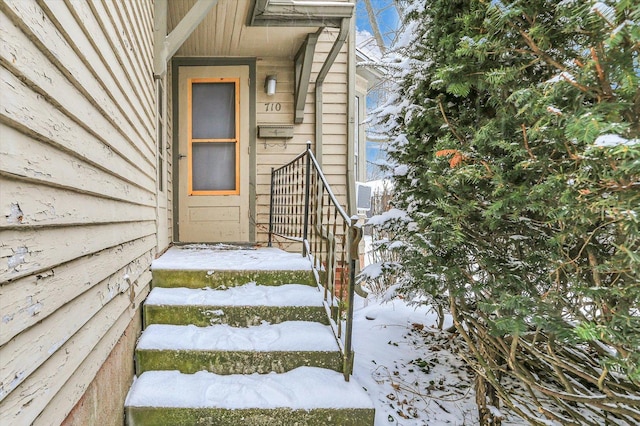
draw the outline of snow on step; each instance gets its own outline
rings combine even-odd
[[[283,408],[299,409],[336,408],[356,408],[373,409],[372,403],[367,394],[355,381],[346,382],[342,374],[334,371],[313,367],[300,367],[291,371],[279,374],[275,373],[244,375],[219,375],[203,371],[192,374],[183,374],[176,371],[151,371],[143,373],[134,383],[127,398],[125,405],[131,407],[221,408],[228,409],[243,409],[258,408],[262,409]]]
[[[333,333],[330,327],[315,322],[297,321],[289,321],[277,324],[266,324],[245,328],[237,328],[226,325],[217,325],[206,327],[151,324],[146,328],[138,342],[137,349],[142,350],[182,350],[205,351],[254,351],[258,352],[279,351],[337,351],[338,347]]]
[[[229,271],[236,270],[268,271],[275,270],[298,270],[311,271],[310,261],[299,254],[286,252],[276,248],[246,248],[223,245],[207,245],[195,244],[183,246],[173,246],[159,258],[152,262],[152,269],[173,270],[225,270]]]
[[[182,306],[192,305],[199,306],[268,306],[272,307],[281,306],[322,306],[322,293],[315,287],[297,284],[289,284],[278,286],[266,286],[249,283],[242,286],[232,287],[225,290],[207,288],[199,289],[177,288],[166,288],[156,287],[150,293],[145,303],[149,305]]]

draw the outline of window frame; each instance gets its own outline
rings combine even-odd
[[[187,155],[188,167],[188,194],[191,196],[209,196],[232,195],[240,195],[240,120],[239,107],[240,95],[239,91],[240,87],[240,78],[190,78],[187,83],[188,89],[187,99],[188,109],[188,133],[187,137],[188,151]],[[192,99],[193,84],[200,84],[203,83],[234,83],[234,95],[235,133],[234,138],[206,139],[195,139],[192,137],[193,117],[193,106]],[[193,152],[192,148],[194,143],[228,143],[230,142],[235,143],[235,190],[193,190]]]

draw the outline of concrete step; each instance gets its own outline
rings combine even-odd
[[[183,374],[176,371],[156,371],[144,373],[134,382],[125,404],[127,424],[131,426],[170,425],[217,425],[221,426],[252,425],[294,425],[321,426],[330,425],[353,426],[372,426],[374,422],[374,408],[364,389],[352,379],[346,383],[342,374],[329,370],[312,367],[301,367],[286,373],[239,375],[218,375],[206,372],[198,372],[194,374]]]
[[[193,373],[202,370],[220,374],[244,374],[276,372],[282,373],[303,366],[315,366],[342,372],[343,362],[332,328],[315,322],[299,321],[288,321],[277,324],[263,324],[246,328],[240,328],[223,325],[200,327],[192,325],[150,325],[143,333],[136,348],[136,369],[138,374],[152,370],[177,370],[184,373]]]
[[[152,287],[216,288],[221,286],[228,287],[243,285],[249,282],[257,282],[263,285],[278,285],[296,283],[316,286],[309,260],[298,254],[285,252],[275,248],[262,248],[226,249],[221,245],[213,246],[190,245],[172,247],[159,258],[153,261],[151,268],[153,278]]]
[[[218,324],[227,324],[237,327],[246,327],[259,324],[264,321],[271,323],[278,323],[286,321],[314,321],[329,325],[328,317],[324,308],[322,294],[317,287],[295,284],[287,284],[279,286],[266,286],[250,283],[244,285],[227,289],[223,291],[218,289],[154,288],[150,293],[144,305],[144,317],[145,327],[153,324],[196,325],[201,327]]]
[[[145,329],[138,342],[136,353],[137,377],[128,395],[125,408],[127,425],[318,425],[373,426],[374,410],[367,393],[355,381],[346,382],[343,373],[343,359],[324,307],[322,294],[317,288],[309,261],[301,256],[276,249],[203,244],[172,247],[152,264],[153,288],[144,305]]]

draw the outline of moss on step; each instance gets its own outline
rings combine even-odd
[[[218,324],[226,324],[236,327],[245,327],[257,325],[264,321],[274,324],[286,321],[313,321],[329,325],[329,321],[324,306],[315,307],[311,306],[201,306],[183,305],[179,306],[151,305],[144,305],[144,312],[145,327],[151,324],[163,324],[184,325],[193,324],[201,327]]]
[[[126,411],[127,426],[181,426],[206,425],[229,426],[245,425],[250,426],[260,425],[265,426],[324,426],[329,425],[352,426],[374,426],[374,409],[359,409],[355,408],[337,409],[328,409],[294,410],[286,408],[266,409],[238,409],[234,410],[205,408],[166,408],[128,407]]]
[[[199,351],[177,350],[138,350],[136,352],[136,371],[138,375],[146,371],[159,370],[176,370],[188,374],[203,370],[219,374],[246,374],[275,372],[282,373],[289,371],[301,366],[310,366],[330,369],[342,373],[343,361],[339,351],[287,351],[263,352],[241,351]]]
[[[250,282],[256,282],[262,285],[302,284],[316,286],[312,271],[300,270],[285,270],[263,271],[241,270],[217,270],[213,271],[201,270],[168,270],[156,269],[152,271],[153,280],[152,287],[176,287],[197,288],[210,287],[212,288],[240,286]]]

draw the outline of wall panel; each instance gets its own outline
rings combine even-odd
[[[151,278],[149,267],[156,254],[156,241],[157,224],[156,104],[152,71],[153,2],[144,0],[90,0],[86,1],[0,0],[0,87],[2,106],[0,113],[0,313],[0,424],[61,424],[91,385],[108,387],[110,380],[119,383],[112,401],[121,401],[132,378],[132,369],[96,376],[108,360],[115,365],[132,365],[131,348],[113,351],[127,329],[139,330],[140,304],[148,292]],[[90,399],[97,413],[106,413],[99,405],[114,407],[98,398]],[[112,424],[112,420],[97,416],[95,424]],[[110,419],[123,417],[110,412]]]

